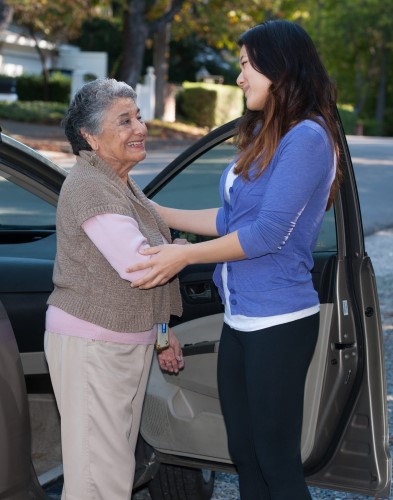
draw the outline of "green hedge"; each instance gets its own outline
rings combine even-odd
[[[15,101],[13,102],[0,102],[0,118],[23,122],[31,122],[52,125],[59,125],[69,105],[67,104],[56,102],[30,101],[32,102]]]
[[[45,99],[44,90],[44,79],[42,75],[23,75],[16,78],[17,93],[19,101],[41,101]],[[58,72],[54,72],[49,76],[48,87],[48,101],[50,102],[69,103],[70,99],[71,83],[71,78]]]
[[[243,92],[239,87],[227,85],[202,83],[184,82],[182,88],[179,105],[180,105],[181,112],[185,119],[199,126],[212,128],[218,126],[242,115],[244,108]]]
[[[358,122],[356,114],[352,105],[338,104],[338,110],[343,126],[344,130],[346,134],[351,135],[356,134],[356,127]]]

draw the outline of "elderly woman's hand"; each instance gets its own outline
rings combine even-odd
[[[158,359],[160,367],[163,371],[168,371],[168,372],[177,374],[180,370],[184,368],[184,361],[180,344],[176,336],[171,328],[169,328],[168,336],[169,342],[169,346],[158,353]]]

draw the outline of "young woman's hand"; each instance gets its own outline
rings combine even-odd
[[[180,344],[175,334],[171,328],[169,328],[168,336],[169,342],[169,346],[158,353],[158,359],[161,370],[166,371],[177,374],[180,370],[184,368],[184,361]]]
[[[148,255],[152,257],[144,262],[135,264],[127,268],[127,272],[133,272],[143,270],[147,270],[143,277],[134,280],[131,284],[134,288],[148,289],[165,284],[175,275],[179,273],[183,268],[190,264],[224,262],[239,260],[246,258],[245,254],[238,237],[237,230],[224,236],[211,240],[193,244],[176,244],[157,246],[139,250],[142,255]]]
[[[166,283],[187,265],[186,253],[185,251],[189,245],[180,244],[173,244],[169,245],[165,245],[152,247],[141,250],[140,253],[144,255],[149,255],[152,257],[145,262],[139,263],[127,268],[127,272],[132,272],[145,269],[149,271],[144,276],[132,282],[131,286],[135,288],[149,289]]]

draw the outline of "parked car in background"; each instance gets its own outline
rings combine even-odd
[[[389,498],[391,479],[391,461],[389,453],[382,330],[376,284],[371,260],[365,251],[362,224],[355,179],[345,137],[341,131],[341,141],[344,181],[331,210],[327,212],[314,254],[313,280],[321,301],[321,323],[318,343],[307,378],[302,439],[302,455],[307,482],[311,485],[384,498]],[[6,136],[2,136],[0,147],[0,337],[0,442],[8,445],[0,447],[0,499],[46,498],[35,475],[45,473],[35,451],[35,433],[40,432],[41,442],[46,429],[52,430],[43,437],[49,450],[59,450],[58,417],[43,351],[43,341],[46,300],[52,289],[52,270],[56,247],[55,213],[58,194],[67,173],[36,152]],[[223,314],[223,308],[212,280],[213,265],[190,265],[179,274],[185,314],[172,323],[182,344],[186,363],[185,368],[177,377],[161,372],[157,363],[153,363],[147,390],[137,451],[136,488],[147,484],[152,500],[210,500],[213,491],[215,471],[235,471],[228,452],[224,422],[221,414],[216,381],[216,367]],[[158,203],[179,208],[205,208],[219,205],[218,178],[236,151],[232,139],[236,130],[235,120],[213,131],[186,150],[145,187],[146,194]],[[200,235],[181,233],[191,242],[200,241]],[[60,454],[49,462],[51,467],[60,464]],[[34,491],[35,496],[27,497],[26,491]],[[34,444],[30,453],[30,438]]]

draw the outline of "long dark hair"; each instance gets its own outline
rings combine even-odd
[[[236,173],[248,178],[249,169],[252,162],[257,161],[260,175],[271,160],[282,137],[294,126],[302,120],[311,119],[321,124],[327,132],[334,148],[338,159],[339,152],[338,143],[338,129],[336,121],[336,86],[329,77],[322,63],[312,40],[303,28],[298,24],[283,20],[271,20],[254,27],[242,34],[238,45],[246,48],[250,64],[272,82],[262,111],[247,111],[240,121],[238,131],[238,145],[241,152],[237,164]],[[337,160],[336,178],[333,183],[328,202],[329,209],[341,179],[341,171]]]

